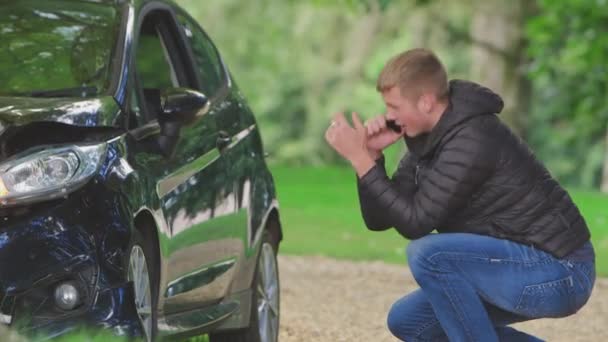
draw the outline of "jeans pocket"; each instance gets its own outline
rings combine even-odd
[[[574,307],[574,295],[575,289],[572,275],[558,280],[525,286],[517,305],[516,310],[519,314],[529,317],[539,318],[542,317],[565,317],[575,312]]]

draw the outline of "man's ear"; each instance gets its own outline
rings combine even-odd
[[[424,93],[419,97],[418,102],[418,107],[419,111],[426,114],[430,114],[434,103],[434,99],[432,95],[428,93]]]

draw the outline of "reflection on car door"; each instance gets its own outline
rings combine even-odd
[[[161,279],[159,304],[166,314],[192,309],[214,302],[223,297],[229,287],[236,260],[236,252],[222,227],[226,225],[224,217],[234,212],[236,204],[233,198],[233,185],[225,180],[226,165],[218,147],[218,133],[216,119],[218,111],[218,102],[212,98],[209,112],[193,123],[183,127],[173,155],[168,158],[142,147],[154,141],[142,141],[134,162],[139,171],[149,175],[159,203],[159,208],[165,219],[166,229],[159,237],[165,265]],[[139,94],[138,120],[144,120],[144,124],[154,123],[156,118],[155,107],[161,100],[153,97],[159,92],[151,91],[172,87],[200,88],[198,79],[192,78],[193,70],[188,51],[173,17],[167,12],[149,14],[143,21],[137,45],[136,62],[137,83],[142,90]]]
[[[244,159],[250,160],[251,156],[245,150],[234,148],[241,145],[243,135],[249,132],[249,125],[241,120],[238,106],[239,102],[235,101],[230,78],[217,50],[209,38],[195,21],[182,11],[177,11],[177,17],[183,31],[185,39],[189,44],[200,86],[199,90],[208,95],[213,104],[212,114],[215,118],[217,137],[217,146],[220,151],[222,161],[226,167],[226,172],[221,176],[223,185],[221,196],[217,197],[220,210],[216,210],[210,223],[218,231],[214,231],[218,238],[214,240],[214,246],[211,250],[222,248],[223,255],[228,257],[222,267],[233,267],[230,273],[225,272],[225,280],[232,280],[229,291],[233,293],[248,289],[251,283],[256,260],[252,256],[253,250],[251,246],[251,231],[249,225],[249,213],[248,209],[249,191],[243,192],[239,184],[242,173],[247,171],[234,161]],[[201,249],[201,253],[209,252]],[[240,277],[233,277],[236,273]],[[224,270],[220,267],[218,272]]]

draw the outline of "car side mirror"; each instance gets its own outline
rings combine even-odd
[[[164,121],[178,121],[184,124],[190,124],[196,119],[203,116],[209,111],[210,105],[210,101],[203,93],[187,88],[170,88],[162,91],[161,94],[161,116],[163,116]]]
[[[207,113],[210,107],[210,102],[205,95],[197,91],[186,88],[170,88],[160,91],[160,112],[158,120],[161,131],[158,138],[158,142],[161,154],[168,158],[172,157],[179,140],[180,132],[182,126],[190,124]]]

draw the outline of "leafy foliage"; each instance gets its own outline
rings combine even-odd
[[[579,0],[567,1],[538,0],[538,15],[530,19],[527,26],[529,45],[528,51],[533,60],[530,70],[530,75],[534,81],[536,98],[530,116],[529,138],[536,151],[557,177],[571,184],[587,187],[597,187],[600,178],[608,116],[608,66],[605,61],[608,54],[608,36],[604,35],[608,27],[608,2]]]
[[[235,0],[213,1],[178,0],[202,25],[214,40],[256,113],[267,149],[276,163],[297,165],[308,164],[333,164],[343,162],[327,147],[322,135],[333,112],[355,110],[366,119],[384,111],[383,103],[374,88],[376,77],[386,61],[395,54],[415,46],[431,47],[445,63],[452,78],[468,78],[473,63],[471,49],[474,42],[469,35],[472,15],[478,9],[473,1],[414,0],[404,1],[344,0],[335,1],[317,0],[310,2],[267,0],[239,1]],[[525,33],[531,64],[522,65],[532,81],[534,90],[530,108],[523,122],[527,140],[554,175],[566,184],[585,187],[598,187],[602,166],[608,107],[606,97],[608,77],[603,60],[608,52],[608,37],[602,34],[608,24],[608,2],[579,0],[554,2],[547,0],[537,0],[536,16],[528,17]],[[400,145],[388,153],[396,160],[405,148]]]
[[[260,124],[266,148],[273,162],[292,165],[338,163],[344,162],[325,144],[323,134],[333,113],[340,111],[356,111],[366,119],[384,112],[384,104],[375,89],[376,76],[390,57],[425,40],[427,29],[421,31],[420,21],[408,19],[419,17],[418,4],[415,0],[405,1],[345,0],[337,1],[318,0],[311,2],[272,0],[257,0],[245,2],[234,0],[211,1],[180,0],[176,1],[191,13],[213,39],[234,75],[239,86],[247,96]],[[465,58],[466,45],[452,42],[449,46],[442,44],[450,39],[449,35],[438,35],[432,39],[435,48],[455,75],[463,75],[468,65]],[[404,150],[403,144],[399,144],[389,152],[389,166]],[[452,13],[461,13],[455,6],[449,5]],[[466,23],[461,16],[456,16],[457,20]]]

